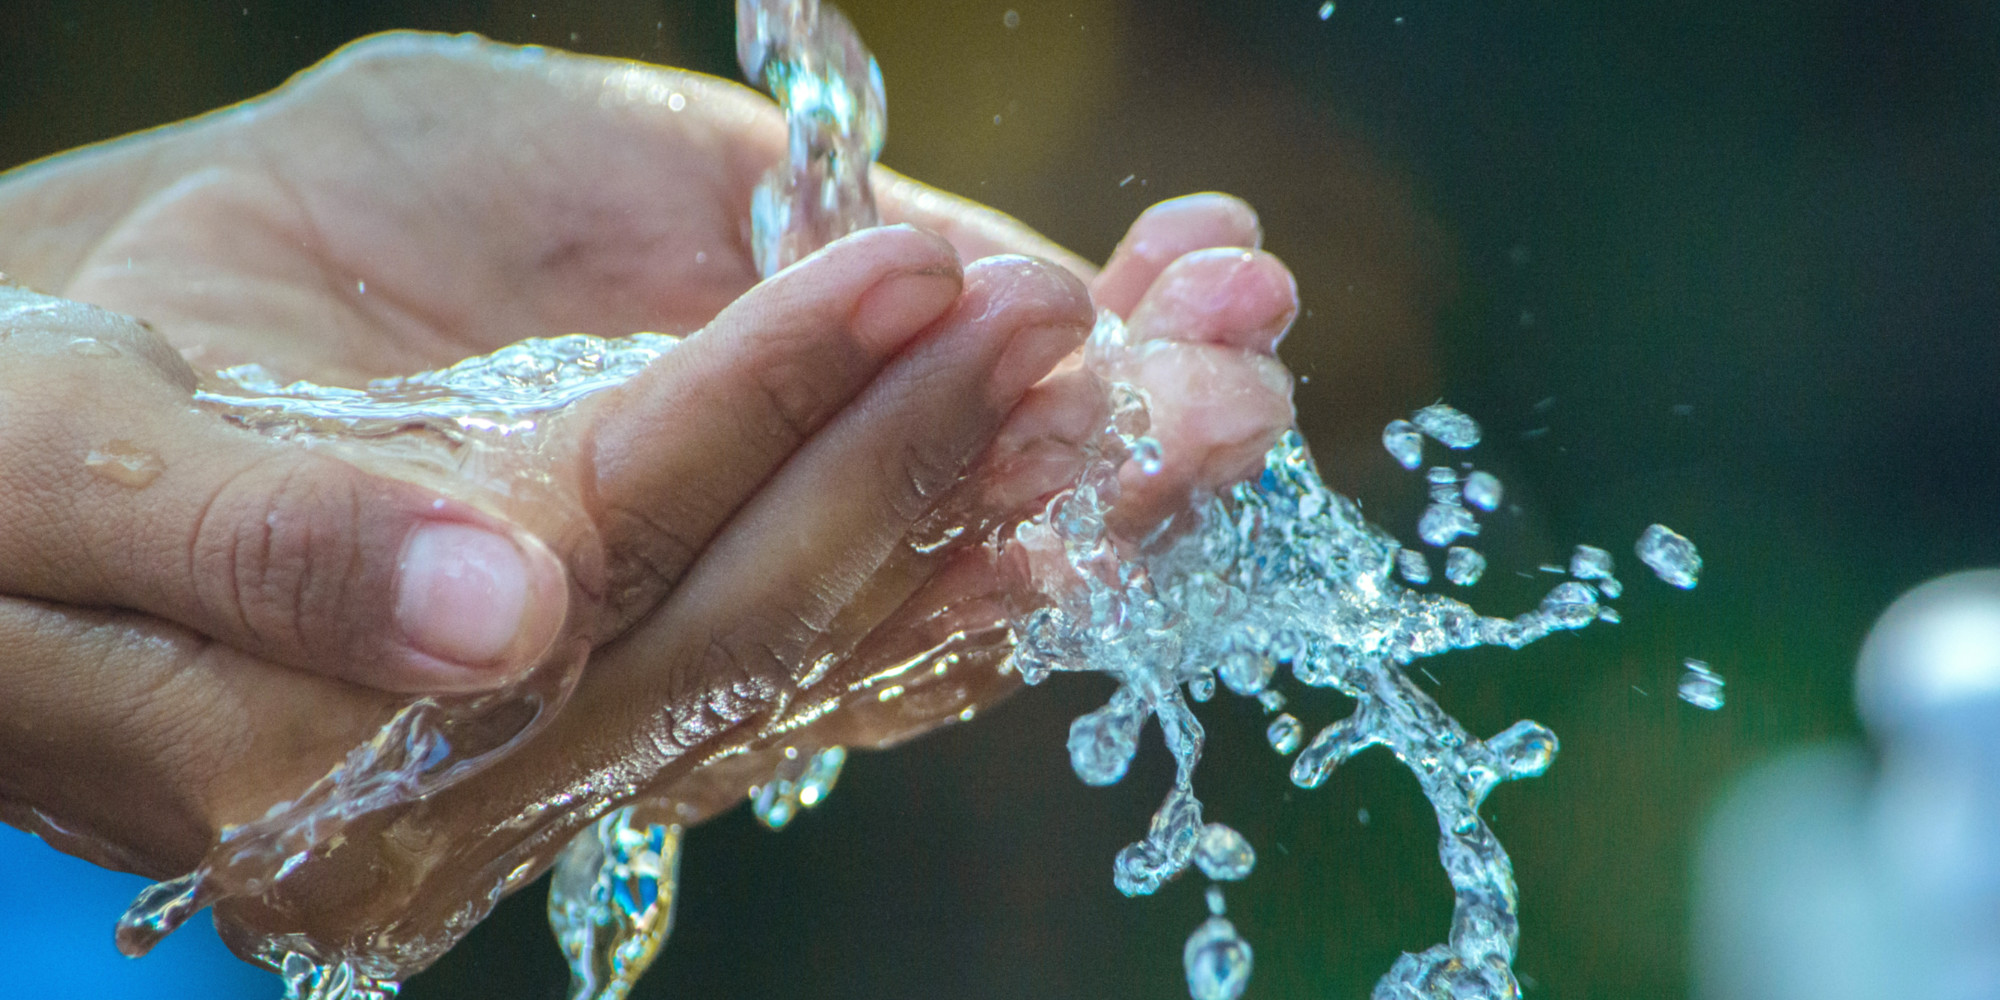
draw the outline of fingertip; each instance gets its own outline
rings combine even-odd
[[[1297,316],[1299,304],[1296,280],[1282,262],[1265,251],[1218,247],[1191,252],[1171,263],[1132,312],[1129,327],[1135,340],[1170,340],[1223,345],[1272,355]]]
[[[539,662],[555,642],[566,614],[567,590],[561,561],[540,541],[524,533],[503,534],[483,526],[451,521],[428,521],[411,528],[398,563],[394,616],[402,640],[415,655],[409,657],[402,675],[379,678],[375,685],[393,690],[452,693],[493,689],[515,680]]]
[[[966,297],[973,322],[988,324],[1007,331],[1008,342],[996,361],[988,380],[989,396],[993,403],[1009,408],[1061,360],[1079,347],[1095,321],[1089,294],[1081,280],[1064,268],[1044,260],[1019,256],[1000,256],[977,261],[966,270]]]
[[[1262,231],[1256,212],[1242,199],[1216,192],[1205,192],[1165,200],[1143,211],[1115,250],[1093,289],[1099,305],[1121,315],[1128,315],[1165,268],[1187,253],[1213,247],[1257,248],[1261,245]]]

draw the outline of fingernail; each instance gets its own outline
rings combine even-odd
[[[994,402],[1010,409],[1028,389],[1050,372],[1059,361],[1078,347],[1089,330],[1084,324],[1059,323],[1028,327],[1016,332],[995,367],[989,384]]]
[[[857,303],[849,325],[852,333],[863,345],[878,353],[887,354],[900,348],[917,333],[941,317],[957,297],[961,289],[961,278],[955,269],[903,273],[883,279],[863,294]]]
[[[1214,246],[1241,246],[1254,248],[1261,243],[1261,227],[1255,211],[1241,199],[1220,193],[1208,192],[1173,198],[1148,208],[1132,227],[1133,251],[1165,261],[1191,250]]]
[[[406,640],[418,651],[470,672],[493,673],[514,652],[539,653],[549,637],[523,636],[524,624],[529,624],[530,600],[539,590],[536,571],[517,543],[506,536],[464,524],[430,522],[417,527],[408,538],[400,560],[396,618]]]

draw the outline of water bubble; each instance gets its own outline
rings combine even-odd
[[[1009,9],[1004,12],[1003,17],[1003,26],[1009,29],[1014,29],[1018,27],[1020,23],[1020,14],[1015,10]]]
[[[1335,3],[1331,0],[1325,0],[1318,9],[1318,18],[1323,21],[1328,21],[1335,12],[1336,8]]]
[[[1491,511],[1497,508],[1503,495],[1503,488],[1499,479],[1486,471],[1473,471],[1467,476],[1463,486],[1463,494],[1466,502],[1482,510]]]
[[[1413,585],[1422,585],[1431,581],[1431,570],[1425,555],[1420,551],[1406,548],[1399,551],[1396,557],[1397,569],[1405,581]]]
[[[1457,537],[1478,535],[1480,527],[1469,511],[1457,504],[1433,503],[1425,511],[1418,523],[1418,534],[1426,543],[1435,547],[1444,547]]]
[[[1192,1000],[1237,1000],[1245,991],[1251,972],[1253,960],[1252,949],[1225,917],[1211,916],[1189,937],[1184,950],[1184,966]]]
[[[1220,823],[1209,823],[1204,827],[1196,847],[1195,860],[1205,875],[1215,881],[1230,881],[1241,880],[1250,874],[1255,864],[1255,852],[1245,837],[1232,828]]]
[[[1680,680],[1677,692],[1681,700],[1704,710],[1716,710],[1724,706],[1725,698],[1724,692],[1725,680],[1704,661],[1690,658],[1684,661],[1685,672]]]
[[[95,475],[122,486],[138,489],[148,486],[156,480],[166,468],[160,456],[136,446],[132,441],[114,440],[87,453],[83,464]]]
[[[1422,438],[1417,426],[1408,421],[1398,419],[1390,422],[1383,428],[1382,439],[1385,448],[1404,468],[1414,470],[1422,463]]]
[[[1460,546],[1452,546],[1447,553],[1445,575],[1448,580],[1457,586],[1471,586],[1478,581],[1486,568],[1487,562],[1484,556],[1476,550]]]
[[[1297,750],[1302,742],[1304,729],[1300,721],[1289,714],[1279,714],[1269,725],[1266,732],[1267,740],[1275,751],[1282,755],[1289,755]]]
[[[1683,589],[1694,589],[1702,566],[1701,559],[1693,543],[1664,525],[1654,523],[1644,531],[1634,547],[1637,555],[1662,581]]]
[[[1411,418],[1412,423],[1426,435],[1451,449],[1466,449],[1477,445],[1481,438],[1481,429],[1473,418],[1446,404],[1436,403],[1418,410]]]

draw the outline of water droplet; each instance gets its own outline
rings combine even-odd
[[[1209,823],[1203,829],[1197,844],[1195,858],[1204,874],[1215,881],[1230,881],[1241,880],[1250,874],[1255,864],[1255,852],[1245,837],[1232,828],[1220,823]]]
[[[1612,555],[1603,549],[1588,545],[1577,545],[1569,563],[1568,573],[1579,580],[1595,580],[1607,578],[1612,575],[1614,567]]]
[[[1359,824],[1365,827],[1371,824],[1372,817],[1370,811],[1365,807],[1359,807],[1357,811],[1356,817]]]
[[[1683,662],[1686,669],[1678,685],[1678,695],[1684,701],[1699,708],[1712,711],[1723,707],[1725,700],[1725,680],[1704,661],[1689,658]]]
[[[1460,546],[1452,546],[1447,553],[1445,575],[1448,580],[1457,586],[1471,586],[1478,581],[1486,568],[1487,562],[1484,556],[1475,550]]]
[[[1459,504],[1461,500],[1458,477],[1456,471],[1443,466],[1435,466],[1426,471],[1430,498],[1434,503]]]
[[[1018,27],[1020,23],[1020,15],[1016,10],[1008,9],[1003,15],[1003,25],[1009,29],[1014,29]]]
[[[1246,697],[1256,695],[1267,687],[1277,667],[1269,657],[1238,651],[1226,657],[1220,671],[1221,681],[1234,693]]]
[[[1226,918],[1212,915],[1189,937],[1184,950],[1184,964],[1191,997],[1195,1000],[1237,1000],[1245,991],[1251,972],[1253,960],[1252,950]]]
[[[1702,561],[1694,545],[1690,540],[1661,524],[1653,524],[1644,531],[1634,547],[1637,555],[1662,581],[1683,589],[1694,589],[1702,566]]]
[[[1466,501],[1474,506],[1487,511],[1496,509],[1503,495],[1502,483],[1493,475],[1484,471],[1474,471],[1467,476],[1463,486],[1463,494]]]
[[[1282,755],[1289,755],[1298,750],[1303,738],[1303,726],[1298,719],[1288,713],[1278,715],[1269,725],[1266,732],[1267,740],[1275,751]]]
[[[1323,21],[1328,21],[1335,12],[1336,8],[1335,3],[1331,0],[1327,0],[1319,6],[1318,14],[1318,18]]]
[[[1073,768],[1081,780],[1088,785],[1099,786],[1114,784],[1124,776],[1136,751],[1140,730],[1147,714],[1136,698],[1121,688],[1106,706],[1078,718],[1072,723],[1068,742]]]
[[[1190,697],[1198,703],[1204,703],[1212,699],[1216,688],[1216,682],[1214,673],[1204,672],[1188,682],[1187,686]]]
[[[116,357],[121,356],[121,351],[117,347],[92,337],[77,337],[70,342],[70,348],[72,353],[82,356],[91,357]]]
[[[1223,889],[1218,885],[1212,884],[1205,890],[1205,901],[1211,915],[1220,916],[1225,915],[1226,909]]]
[[[1443,547],[1462,535],[1467,536],[1477,535],[1480,527],[1470,512],[1456,504],[1432,503],[1418,521],[1418,534],[1427,544],[1437,547]]]
[[[1418,410],[1411,418],[1412,423],[1426,435],[1451,449],[1466,449],[1479,444],[1482,430],[1473,418],[1444,403],[1436,403]]]
[[[1140,437],[1131,447],[1131,459],[1143,474],[1150,476],[1159,474],[1163,466],[1161,447],[1158,441],[1150,437]]]
[[[164,461],[155,454],[140,448],[126,440],[113,440],[101,447],[88,452],[85,458],[85,466],[97,476],[123,486],[137,489],[146,487],[156,480],[165,468]]]
[[[1405,581],[1413,585],[1422,585],[1431,581],[1431,571],[1427,560],[1423,553],[1417,550],[1405,548],[1399,551],[1396,557],[1397,569]]]
[[[357,294],[365,295],[367,291],[365,280],[357,280]]]
[[[1414,470],[1422,463],[1422,438],[1416,425],[1404,420],[1393,420],[1385,426],[1382,435],[1384,447],[1404,468]]]
[[[1267,688],[1257,695],[1260,705],[1266,713],[1277,712],[1285,706],[1286,700],[1283,694],[1273,688]]]

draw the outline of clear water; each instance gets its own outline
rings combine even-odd
[[[1588,548],[1534,610],[1494,618],[1444,595],[1411,589],[1429,580],[1429,562],[1362,517],[1357,504],[1326,487],[1297,433],[1282,437],[1257,478],[1199,503],[1180,536],[1142,546],[1106,527],[1122,468],[1157,469],[1159,445],[1145,436],[1144,392],[1114,383],[1132,349],[1119,320],[1106,314],[1085,346],[1085,363],[1113,384],[1115,414],[1081,479],[997,543],[1062,553],[1064,570],[1037,581],[1044,591],[1010,622],[1014,647],[1005,667],[1035,685],[1057,671],[1105,673],[1119,683],[1107,705],[1074,721],[1068,741],[1074,771],[1086,784],[1109,785],[1125,777],[1147,724],[1158,724],[1177,768],[1148,830],[1113,859],[1113,885],[1128,895],[1150,894],[1194,865],[1213,881],[1236,881],[1254,874],[1256,849],[1232,827],[1205,819],[1192,785],[1206,737],[1190,706],[1225,690],[1279,713],[1285,685],[1335,689],[1353,700],[1352,712],[1313,733],[1293,714],[1275,714],[1266,737],[1300,788],[1316,788],[1352,755],[1379,745],[1408,767],[1437,812],[1440,861],[1456,897],[1446,941],[1398,960],[1375,988],[1376,999],[1516,997],[1517,894],[1509,858],[1479,812],[1498,783],[1542,773],[1558,751],[1556,734],[1525,719],[1485,739],[1465,730],[1405,672],[1416,660],[1472,646],[1520,647],[1552,633],[1616,619],[1608,554]],[[411,458],[461,473],[487,455],[536,446],[537,430],[589,394],[619,383],[674,346],[673,338],[644,334],[617,340],[578,336],[531,341],[439,371],[352,390],[275,382],[255,368],[226,371],[202,401],[265,433],[332,445],[361,438],[407,446]],[[560,707],[581,661],[539,673],[525,688],[482,698],[414,702],[303,797],[224,835],[199,870],[144,893],[120,924],[120,947],[139,954],[202,907],[229,897],[265,897],[308,857],[376,813],[422,800],[502,756]],[[758,188],[752,211],[755,254],[766,274],[875,219],[866,170],[881,145],[885,118],[879,71],[843,17],[812,0],[739,0],[739,52],[747,72],[787,108],[789,156]],[[660,948],[671,926],[683,813],[670,800],[598,798],[564,805],[592,817],[556,860],[549,918],[572,968],[572,1000],[623,997]],[[234,937],[285,977],[289,997],[346,1000],[394,996],[397,981],[440,955],[532,870],[526,862],[496,885],[465,887],[469,899],[443,926],[338,945],[232,926]],[[1210,887],[1210,915],[1190,935],[1182,956],[1191,997],[1240,997],[1251,979],[1252,950],[1224,915],[1219,888]],[[828,795],[846,757],[840,747],[793,747],[750,795],[757,817],[775,830]],[[1438,468],[1426,478],[1432,495],[1416,534],[1440,549],[1481,530],[1476,513],[1497,507],[1502,487],[1490,474]],[[1385,427],[1383,445],[1408,469],[1421,467],[1426,438],[1454,451],[1475,447],[1481,432],[1472,418],[1440,402]],[[1693,586],[1700,560],[1687,540],[1656,525],[1639,544],[1640,558],[1674,586]],[[1446,553],[1446,579],[1469,586],[1485,560],[1467,546]]]

